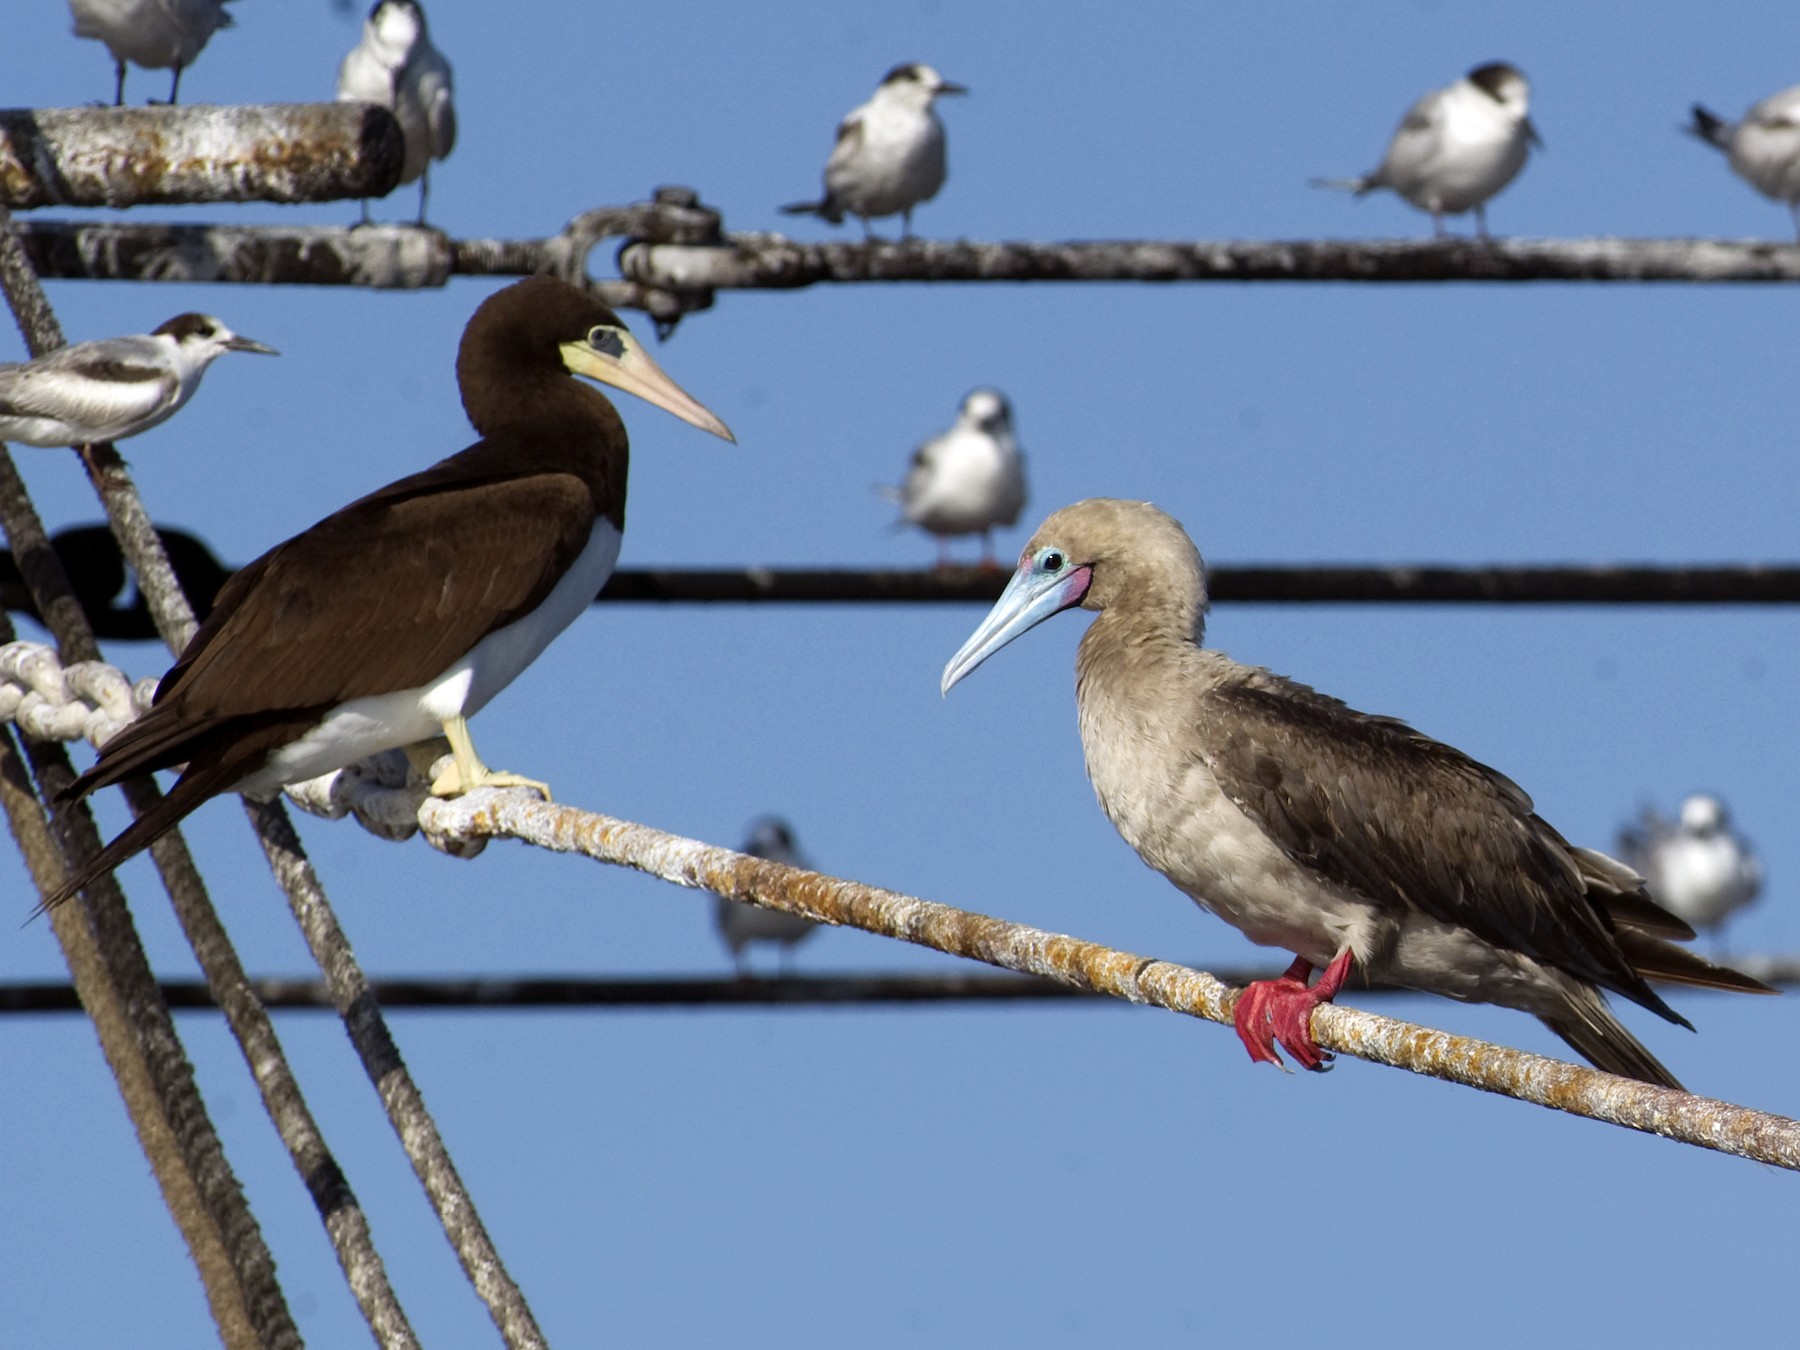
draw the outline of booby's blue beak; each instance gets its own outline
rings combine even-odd
[[[1061,611],[1079,604],[1088,590],[1092,577],[1091,566],[1072,564],[1066,552],[1048,545],[1025,557],[990,613],[944,668],[940,689],[943,695],[990,656],[1028,630]]]

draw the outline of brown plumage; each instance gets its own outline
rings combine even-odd
[[[1701,958],[1667,940],[1694,936],[1687,924],[1654,906],[1635,873],[1603,854],[1573,846],[1535,813],[1530,798],[1504,775],[1394,719],[1364,714],[1296,682],[1200,647],[1207,598],[1203,562],[1179,524],[1150,504],[1095,499],[1056,512],[1035,533],[1001,602],[945,670],[945,689],[1022,631],[1075,603],[1099,613],[1078,648],[1076,689],[1089,777],[1109,818],[1148,864],[1255,941],[1292,950],[1300,958],[1288,977],[1254,986],[1239,1005],[1239,1030],[1254,1058],[1274,1059],[1270,1033],[1309,1068],[1323,1061],[1307,1029],[1312,1004],[1332,996],[1351,966],[1370,979],[1533,1012],[1597,1067],[1648,1082],[1677,1087],[1674,1077],[1616,1020],[1600,992],[1608,989],[1685,1026],[1647,979],[1750,992],[1773,992],[1756,980]],[[1304,987],[1311,967],[1330,967],[1318,988]]]
[[[137,821],[47,902],[55,903],[154,840],[207,798],[225,790],[266,791],[444,731],[457,751],[458,773],[441,790],[526,782],[482,767],[460,725],[523,668],[593,597],[611,569],[624,521],[629,446],[622,420],[604,394],[569,377],[582,373],[629,390],[718,435],[730,432],[657,369],[607,306],[565,282],[537,276],[498,291],[479,307],[464,332],[456,368],[465,410],[482,439],[456,455],[361,498],[265,554],[229,579],[209,616],[160,684],[153,708],[106,745],[97,764],[72,785],[72,800],[140,773],[186,764],[181,777],[160,806]],[[368,727],[327,720],[355,700]]]

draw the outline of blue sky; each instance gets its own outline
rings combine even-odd
[[[1136,1008],[1078,1008],[394,1015],[397,1036],[506,1260],[555,1345],[1087,1345],[1129,1337],[1329,1336],[1336,1344],[1510,1346],[1547,1325],[1593,1347],[1773,1337],[1790,1323],[1784,1174],[1351,1061],[1324,1078],[1253,1068],[1229,1031]],[[1030,459],[1030,521],[1092,494],[1152,498],[1183,521],[1213,561],[1773,561],[1793,558],[1792,292],[1771,287],[1137,286],[862,287],[724,296],[657,353],[671,374],[735,428],[737,449],[624,399],[635,454],[623,565],[925,565],[934,554],[872,494],[978,383],[1007,391]],[[931,238],[1422,237],[1430,221],[1387,195],[1356,202],[1304,182],[1370,168],[1409,101],[1486,59],[1521,65],[1547,147],[1488,211],[1497,234],[1787,237],[1789,219],[1676,129],[1696,99],[1728,115],[1800,77],[1790,8],[1396,4],[1050,9],[1035,4],[501,5],[434,4],[432,30],[455,66],[463,140],[434,177],[433,219],[456,236],[549,235],[579,210],[690,183],[737,228],[832,234],[774,209],[814,191],[835,123],[896,61],[925,59],[974,92],[948,105],[951,181],[914,221]],[[1047,624],[940,701],[936,677],[981,610],[977,608],[600,608],[578,624],[475,724],[489,762],[551,781],[562,800],[727,844],[761,811],[785,812],[824,869],[1153,955],[1224,966],[1258,954],[1141,865],[1098,812],[1083,776],[1071,691],[1079,617]],[[1212,616],[1214,644],[1450,741],[1515,777],[1571,840],[1604,847],[1641,802],[1718,790],[1765,854],[1771,894],[1730,932],[1741,949],[1792,950],[1800,618],[1787,610],[1225,607]],[[456,279],[441,294],[59,283],[49,293],[72,340],[141,330],[195,307],[283,350],[279,361],[229,358],[179,419],[124,446],[152,512],[241,562],[355,496],[468,443],[451,372],[460,325],[494,283]],[[202,1295],[84,1021],[7,1019],[2,1198],[0,1325],[21,1346],[193,1346],[212,1335]],[[300,825],[367,970],[379,974],[724,972],[705,898],[627,873],[500,843],[472,864],[310,819]],[[439,1346],[494,1343],[334,1018],[286,1014],[278,1025],[421,1336]],[[181,1016],[205,1091],[313,1345],[364,1343],[324,1234],[218,1021]],[[1626,1021],[1695,1090],[1797,1115],[1794,1001],[1677,995],[1697,1037],[1627,1008]],[[183,82],[188,102],[325,98],[359,21],[326,4],[245,0]],[[249,968],[303,974],[308,959],[234,803],[206,807],[188,832]],[[11,15],[0,80],[16,107],[110,97],[111,62],[49,1]],[[1557,1042],[1524,1015],[1411,996],[1374,1005],[1396,1015],[1553,1053]],[[941,958],[855,932],[827,932],[799,952],[801,970],[919,968]],[[100,514],[66,455],[18,454],[52,526]],[[123,872],[160,971],[193,969],[145,864]],[[41,922],[0,939],[0,979],[61,977],[54,937]],[[142,213],[233,222],[351,222],[355,204]],[[155,646],[111,652],[135,677],[167,666]],[[133,100],[166,92],[164,73],[131,73]],[[23,914],[29,882],[10,856],[0,862]],[[404,188],[376,215],[410,220],[417,197]]]

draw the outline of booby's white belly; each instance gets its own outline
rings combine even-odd
[[[609,521],[600,518],[593,527],[587,545],[536,610],[481,639],[469,652],[424,686],[350,700],[331,710],[311,732],[271,754],[264,767],[234,785],[239,792],[259,792],[326,773],[385,750],[412,744],[440,734],[448,718],[472,716],[518,676],[589,605],[612,572],[620,552],[622,533]]]

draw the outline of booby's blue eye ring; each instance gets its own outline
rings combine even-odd
[[[587,335],[588,344],[601,354],[615,358],[623,357],[625,349],[624,333],[620,328],[608,325],[595,325]]]
[[[1041,570],[1050,573],[1060,572],[1066,564],[1066,556],[1059,550],[1051,548],[1045,550],[1039,555],[1038,564]]]

